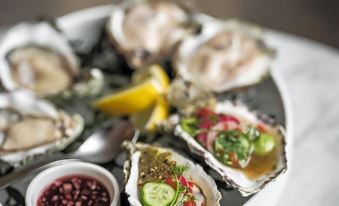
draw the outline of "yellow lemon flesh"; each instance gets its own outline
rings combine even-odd
[[[135,113],[146,109],[153,105],[157,101],[158,97],[162,95],[167,89],[169,84],[169,79],[165,71],[161,67],[157,65],[153,65],[143,71],[137,72],[132,76],[132,80],[133,86],[116,93],[101,98],[94,102],[94,106],[103,112],[110,115],[125,115]]]
[[[132,115],[131,120],[136,127],[146,131],[149,132],[154,132],[156,129],[157,124],[158,124],[167,119],[169,114],[169,106],[165,98],[161,96],[159,96],[156,101],[155,104],[145,110],[142,111]]]
[[[148,69],[142,70],[140,70],[134,74],[133,74],[132,78],[132,82],[135,83],[139,83],[151,78],[152,79],[156,79],[159,83],[161,87],[165,90],[167,90],[169,86],[170,82],[169,78],[167,74],[163,68],[159,65],[151,65]]]

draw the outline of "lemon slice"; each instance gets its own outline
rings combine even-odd
[[[166,100],[163,96],[159,96],[156,101],[155,104],[145,110],[142,111],[135,114],[131,115],[131,120],[136,127],[142,130],[150,132],[154,132],[156,129],[157,124],[167,119],[169,114],[169,106]]]
[[[160,84],[160,85],[165,92],[168,89],[170,82],[169,78],[167,74],[163,68],[159,65],[157,64],[155,65],[151,65],[148,69],[142,70],[142,69],[137,72],[133,74],[132,78],[132,82],[135,83],[139,83],[151,78],[152,79],[156,79]]]
[[[139,71],[135,73],[132,77],[132,86],[121,91],[101,98],[94,102],[94,106],[103,112],[110,115],[124,115],[133,113],[138,112],[152,106],[159,96],[166,92],[169,86],[169,79],[165,71],[159,65],[154,65],[143,71]]]

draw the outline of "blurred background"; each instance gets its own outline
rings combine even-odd
[[[310,38],[333,46],[339,48],[339,0],[207,0],[196,0],[199,9],[213,16],[224,18],[228,18],[232,17],[239,18],[254,22],[266,27]],[[76,10],[119,1],[109,0],[23,0],[0,0],[0,28],[4,28],[22,21],[34,19],[38,17],[45,16],[57,17]]]

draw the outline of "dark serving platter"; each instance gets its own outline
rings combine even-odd
[[[128,84],[131,71],[122,59],[120,55],[115,52],[107,38],[105,31],[105,22],[109,13],[110,5],[106,8],[93,12],[93,10],[86,15],[86,11],[82,12],[82,15],[76,14],[72,14],[55,21],[56,25],[62,30],[72,43],[79,56],[83,66],[88,68],[95,67],[100,68],[105,72],[106,84],[105,92],[111,92],[127,84]],[[266,80],[255,86],[246,88],[240,91],[224,94],[219,97],[221,99],[239,99],[246,103],[252,109],[271,115],[281,124],[285,126],[286,120],[284,104],[280,91],[273,77],[269,76]],[[221,201],[221,205],[230,205],[235,206],[242,205],[249,201],[251,197],[242,197],[238,191],[231,188],[226,185],[219,176],[194,155],[185,153],[188,149],[185,143],[172,135],[157,135],[150,137],[140,137],[139,141],[159,144],[165,147],[173,148],[180,153],[201,164],[208,173],[213,176],[223,196]],[[117,118],[108,118],[90,108],[90,104],[94,98],[87,98],[80,100],[76,99],[66,100],[55,100],[57,105],[70,112],[77,112],[84,116],[86,123],[86,127],[80,138],[66,149],[64,153],[70,152],[75,148],[80,145],[82,141],[98,128],[105,124],[110,124],[117,120]],[[25,192],[28,185],[35,174],[30,174],[23,179],[0,191],[0,202],[6,206],[16,206],[25,205]],[[114,161],[107,164],[102,165],[114,174],[119,182],[121,194],[121,206],[128,205],[127,198],[124,194],[124,179],[122,170],[122,166],[127,156],[124,151],[116,157]],[[9,172],[13,169],[5,163],[0,163],[0,176]],[[169,63],[164,65],[170,72]]]

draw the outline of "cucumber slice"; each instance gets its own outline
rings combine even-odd
[[[144,184],[141,190],[141,196],[142,202],[144,206],[168,206],[173,200],[175,196],[175,191],[172,187],[168,185],[163,183],[150,182],[145,184]]]

